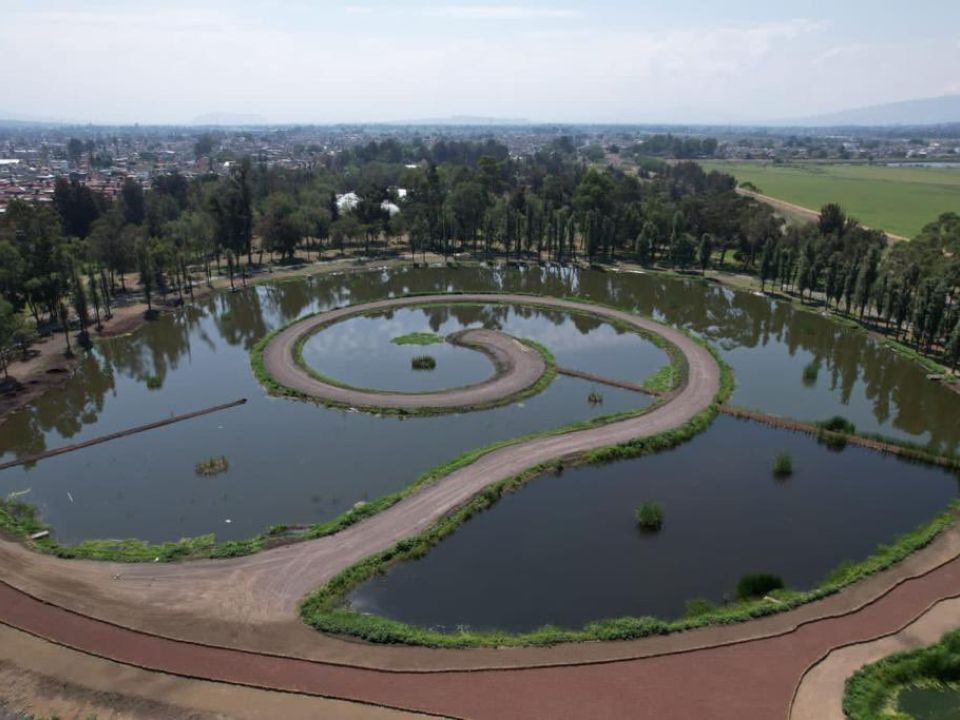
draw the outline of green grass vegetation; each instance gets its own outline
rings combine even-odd
[[[680,381],[680,369],[673,362],[664,366],[648,377],[640,384],[649,391],[658,393],[669,392],[675,389],[678,385]]]
[[[786,164],[763,162],[736,162],[715,161],[699,163],[707,170],[718,170],[734,175],[739,182],[753,184],[762,189],[763,194],[817,211],[826,203],[839,203],[849,214],[869,226],[909,238],[916,236],[925,224],[942,213],[956,209],[960,183],[960,172],[951,169],[877,166],[807,162]]]
[[[225,456],[218,457],[212,457],[197,463],[195,467],[196,474],[202,476],[214,476],[229,471],[229,462]]]
[[[956,689],[960,680],[960,629],[944,635],[938,643],[922,649],[895,654],[862,668],[847,679],[843,704],[844,713],[848,720],[877,720],[885,717],[891,720],[909,720],[909,716],[896,712],[898,694],[906,688],[922,686],[941,687],[945,685]]]
[[[435,369],[437,365],[436,359],[434,357],[426,355],[423,355],[412,358],[411,363],[411,368],[418,371],[431,370]]]
[[[393,338],[391,342],[397,345],[410,345],[425,346],[435,344],[440,344],[445,342],[445,338],[441,335],[429,332],[413,332]]]
[[[785,584],[782,578],[776,575],[768,573],[757,573],[743,576],[737,583],[737,598],[741,600],[748,600],[754,598],[761,598],[777,590],[785,589]]]
[[[664,512],[662,506],[658,503],[649,501],[640,505],[636,511],[636,521],[639,528],[644,531],[651,532],[657,532],[662,528],[664,517]]]
[[[702,598],[694,598],[686,602],[684,618],[694,618],[709,613],[714,612],[717,608],[716,603],[710,601]]]
[[[773,475],[778,478],[786,478],[792,475],[793,471],[793,462],[790,454],[784,452],[779,454],[774,458],[773,469]]]

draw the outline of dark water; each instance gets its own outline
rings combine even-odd
[[[308,312],[415,291],[506,290],[589,298],[648,314],[699,333],[719,346],[737,375],[736,403],[805,419],[844,414],[864,430],[875,430],[945,448],[955,448],[960,438],[960,406],[956,395],[925,379],[923,370],[856,333],[766,299],[694,282],[647,275],[551,270],[448,269],[444,268],[327,276],[221,294],[148,325],[133,336],[100,343],[62,391],[52,392],[0,425],[0,457],[11,459],[242,397],[251,399],[246,406],[0,473],[0,496],[29,489],[22,499],[38,505],[66,543],[90,537],[135,536],[155,541],[214,531],[222,539],[246,537],[274,523],[324,520],[355,504],[405,486],[421,472],[485,443],[647,403],[644,397],[603,387],[604,406],[592,409],[585,400],[593,385],[561,377],[544,393],[517,406],[458,416],[402,420],[347,413],[266,396],[251,376],[248,351],[265,333]],[[538,339],[554,351],[561,365],[635,381],[656,369],[663,353],[632,335],[623,336],[590,317],[500,309],[517,334]],[[194,476],[196,462],[223,453],[232,464],[228,473],[208,479]],[[803,384],[803,367],[816,358],[821,368],[815,384]],[[460,310],[423,319],[450,325]],[[146,388],[151,376],[162,385],[157,391]],[[887,510],[896,517],[901,509],[892,501]]]
[[[869,555],[877,546],[933,517],[958,495],[957,477],[940,469],[905,462],[853,446],[837,454],[807,436],[721,416],[710,429],[674,451],[600,467],[585,467],[541,478],[469,521],[420,560],[405,563],[359,587],[351,597],[355,609],[425,626],[492,628],[525,631],[547,624],[576,628],[593,619],[628,615],[681,616],[687,600],[701,597],[715,602],[734,597],[737,580],[745,573],[770,572],[781,575],[790,587],[810,588],[844,560],[857,561]],[[660,502],[665,514],[663,529],[655,535],[638,531],[634,511],[645,501]],[[787,480],[775,480],[770,469],[779,451],[792,454],[795,474]]]
[[[414,332],[426,332],[444,336],[468,328],[482,327],[499,330],[515,337],[534,340],[551,349],[560,365],[574,368],[589,367],[601,374],[630,377],[639,383],[670,361],[667,355],[651,343],[632,333],[625,333],[581,315],[548,312],[529,307],[453,305],[449,307],[413,308],[349,319],[326,328],[308,339],[303,348],[303,359],[320,373],[355,387],[411,392],[434,391],[482,382],[492,376],[493,366],[483,353],[447,343],[425,345],[396,345],[392,339]],[[411,370],[411,360],[420,354],[436,358],[437,368],[428,372]]]
[[[957,720],[960,716],[960,689],[952,688],[935,689],[931,688],[909,688],[902,691],[899,696],[898,709],[916,720]]]

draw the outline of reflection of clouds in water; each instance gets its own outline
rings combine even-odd
[[[559,326],[541,317],[531,318],[512,316],[505,325],[504,330],[508,334],[531,339],[549,347],[552,351],[600,350],[621,347],[626,343],[647,343],[642,338],[633,333],[618,334],[609,324],[590,329],[587,333],[582,333],[568,317]]]
[[[411,332],[403,319],[395,317],[390,319],[381,316],[353,318],[336,324],[317,333],[309,339],[304,348],[305,353],[345,353],[359,351],[379,350],[394,337]],[[430,331],[421,320],[418,325]]]
[[[309,358],[323,355],[383,351],[393,338],[413,332],[435,332],[430,323],[432,309],[412,308],[394,311],[390,316],[382,315],[352,318],[336,324],[314,335],[305,345],[304,354]],[[502,323],[502,330],[508,334],[537,341],[557,352],[598,351],[616,348],[649,346],[649,342],[632,333],[619,333],[606,323],[585,332],[578,328],[570,316],[565,316],[559,324],[548,314],[538,312],[532,315],[521,315],[511,308],[510,314]],[[444,319],[437,333],[444,335],[463,329],[482,326],[482,321],[462,322],[451,314]]]

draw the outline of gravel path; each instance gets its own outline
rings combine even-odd
[[[389,392],[348,387],[331,383],[311,374],[298,364],[295,355],[296,343],[324,326],[368,313],[446,300],[450,302],[478,302],[465,299],[471,297],[493,301],[490,295],[471,296],[414,296],[345,307],[315,315],[287,327],[272,338],[263,350],[263,364],[269,375],[281,385],[318,400],[367,409],[442,410],[448,411],[489,406],[500,401],[506,401],[533,386],[547,370],[543,356],[534,349],[503,333],[485,329],[471,329],[454,334],[449,341],[484,352],[493,362],[496,371],[490,380],[460,388],[425,393]]]
[[[25,552],[0,541],[0,578],[43,598],[49,598],[68,607],[96,615],[111,607],[108,618],[177,618],[162,628],[183,635],[208,626],[245,624],[254,634],[269,624],[298,624],[297,609],[301,598],[345,568],[404,539],[418,534],[491,484],[513,476],[534,465],[680,427],[710,405],[719,389],[720,370],[710,352],[681,332],[627,312],[555,298],[505,294],[466,294],[401,298],[333,311],[338,318],[370,311],[426,303],[504,303],[583,312],[657,334],[677,346],[687,361],[686,383],[662,405],[643,415],[595,428],[535,439],[491,452],[471,464],[418,491],[387,510],[332,536],[271,549],[248,557],[166,564],[129,564],[63,560]],[[298,325],[277,336],[282,342],[269,344],[272,358],[289,358],[292,346],[305,327]],[[526,359],[541,355],[524,353],[512,356],[527,366]],[[270,366],[281,370],[289,364],[272,359]],[[326,313],[322,321],[329,322],[332,313]]]

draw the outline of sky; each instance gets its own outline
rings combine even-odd
[[[0,0],[0,52],[4,69],[0,92],[0,118],[151,124],[186,123],[208,113],[255,114],[272,123],[390,122],[456,116],[520,118],[536,122],[731,123],[781,120],[900,100],[960,93],[960,1],[914,0],[910,4],[861,0],[592,1],[438,2],[407,0],[260,0],[165,0],[156,2],[107,0]]]

